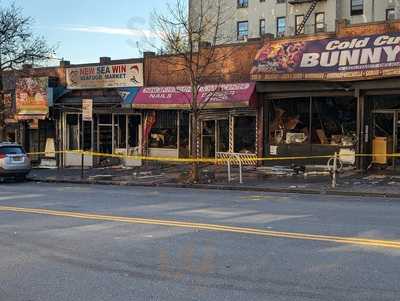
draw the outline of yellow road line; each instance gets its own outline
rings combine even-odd
[[[103,215],[75,212],[59,211],[44,209],[25,208],[15,207],[0,206],[0,211],[31,214],[37,214],[51,216],[75,218],[81,219],[92,220],[116,222],[135,224],[156,225],[170,227],[176,227],[208,231],[246,234],[270,237],[294,239],[303,240],[316,241],[333,242],[343,244],[348,244],[372,247],[376,247],[400,249],[400,241],[384,240],[378,240],[365,238],[349,237],[318,235],[301,233],[274,231],[252,228],[200,223],[184,222],[168,220],[138,218]]]

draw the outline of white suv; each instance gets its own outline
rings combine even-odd
[[[15,143],[4,142],[0,142],[0,179],[9,178],[14,178],[20,180],[25,180],[26,176],[31,170],[31,163],[29,158],[22,147]]]

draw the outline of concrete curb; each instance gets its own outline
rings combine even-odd
[[[220,190],[243,191],[265,192],[298,194],[319,195],[347,196],[358,197],[369,197],[392,198],[400,198],[400,193],[391,193],[369,192],[363,192],[345,191],[329,189],[325,190],[309,189],[272,188],[248,186],[217,185],[207,184],[182,184],[166,183],[162,184],[146,183],[119,182],[111,181],[102,181],[80,180],[70,180],[46,179],[28,178],[28,181],[34,182],[55,183],[75,184],[96,185],[106,185],[138,187],[159,187],[168,188],[191,189]]]

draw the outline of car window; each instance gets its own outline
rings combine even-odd
[[[3,154],[10,155],[19,154],[23,154],[25,153],[23,149],[21,147],[17,146],[3,146],[1,147],[0,148],[0,153]]]

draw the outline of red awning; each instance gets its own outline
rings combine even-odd
[[[255,105],[256,98],[255,93],[255,83],[236,83],[232,84],[208,85],[200,88],[199,95],[199,105],[204,104],[206,109],[219,108],[229,108],[250,107]],[[141,88],[134,100],[132,106],[133,108],[152,109],[190,109],[192,101],[190,86],[183,86],[179,87],[147,87]]]

